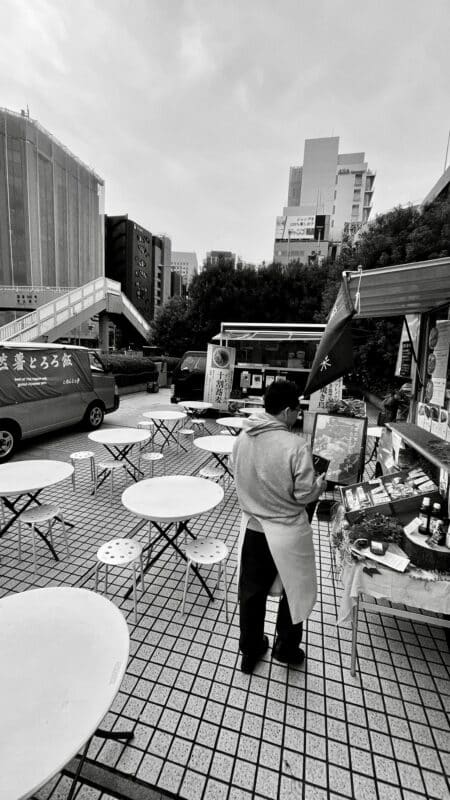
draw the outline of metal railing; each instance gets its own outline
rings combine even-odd
[[[106,310],[108,296],[114,295],[120,298],[124,313],[132,322],[146,334],[150,331],[150,326],[121,290],[121,283],[107,278],[102,277],[93,280],[83,286],[71,289],[64,294],[39,307],[34,311],[0,327],[0,341],[17,339],[23,342],[32,341],[45,335],[56,328],[103,301]],[[78,324],[74,321],[74,327]]]

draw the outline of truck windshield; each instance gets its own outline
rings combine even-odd
[[[189,355],[184,358],[181,364],[181,370],[190,372],[196,370],[205,371],[206,365],[206,355]]]

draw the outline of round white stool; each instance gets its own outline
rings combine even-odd
[[[178,449],[180,444],[181,437],[190,442],[190,449],[192,449],[195,432],[192,428],[183,428],[178,431]]]
[[[72,479],[73,489],[76,490],[76,465],[83,461],[88,460],[90,465],[91,478],[91,482],[95,482],[95,456],[94,452],[90,451],[78,451],[70,454],[70,460],[74,468],[72,475]]]
[[[99,478],[104,471],[107,477],[108,473],[111,479],[110,484],[110,489],[111,501],[113,500],[114,482],[114,475],[115,471],[121,469],[125,469],[126,465],[122,462],[115,460],[109,461],[102,461],[97,464],[96,473],[96,477],[94,491],[94,497],[97,493],[98,482]]]
[[[139,458],[138,466],[139,470],[144,471],[142,467],[149,463],[151,467],[151,477],[153,477],[154,471],[154,465],[160,461],[164,473],[165,475],[165,467],[164,454],[160,452],[156,451],[151,452],[143,453]]]
[[[126,567],[131,566],[133,574],[133,591],[134,613],[135,622],[137,625],[137,592],[136,569],[139,566],[142,585],[141,592],[145,589],[142,555],[143,546],[137,541],[125,538],[119,538],[110,540],[100,546],[97,552],[97,562],[95,572],[95,591],[98,591],[98,583],[99,571],[102,564],[105,566],[104,591],[106,597],[108,593],[108,572],[110,566]]]
[[[21,560],[21,550],[22,524],[26,524],[30,526],[32,538],[33,558],[33,562],[34,572],[36,572],[36,554],[35,531],[35,525],[48,522],[48,534],[53,547],[53,521],[58,517],[60,521],[64,537],[67,557],[69,554],[69,550],[67,537],[63,514],[58,506],[54,504],[42,504],[42,505],[28,509],[21,513],[18,519],[19,526],[18,531],[19,555],[19,560]]]
[[[215,590],[218,586],[222,574],[224,585],[225,615],[227,623],[228,621],[227,576],[226,573],[226,562],[229,552],[227,546],[221,541],[217,539],[199,538],[186,545],[185,552],[187,559],[187,563],[183,596],[182,605],[182,614],[184,614],[188,583],[191,564],[200,565],[218,565],[218,574]]]
[[[217,467],[209,466],[205,466],[200,469],[198,474],[199,476],[213,481],[218,482],[222,479],[224,475],[224,471]]]

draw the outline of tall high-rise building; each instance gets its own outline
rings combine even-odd
[[[104,274],[104,182],[98,175],[24,112],[20,114],[0,108],[0,285],[21,286],[76,287]]]
[[[157,311],[171,295],[171,239],[164,235],[156,236],[128,218],[128,214],[119,216],[106,216],[105,265],[106,276],[120,282],[122,290],[128,298],[149,323],[153,320]]]
[[[173,273],[179,274],[182,278],[183,285],[186,287],[190,282],[194,276],[198,274],[198,262],[196,252],[173,251],[171,261],[171,269]]]
[[[291,167],[290,171],[287,203],[282,216],[277,217],[274,248],[274,261],[285,265],[298,260],[304,263],[317,263],[327,256],[335,256],[344,237],[353,235],[368,220],[371,209],[375,174],[369,169],[363,152],[339,154],[339,136],[305,140],[303,165]]]

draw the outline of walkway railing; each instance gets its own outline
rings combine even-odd
[[[56,329],[65,324],[71,324],[72,329],[79,324],[76,318],[92,310],[92,315],[101,310],[108,310],[108,298],[112,295],[120,298],[122,311],[137,329],[145,336],[151,328],[143,317],[121,291],[121,283],[102,277],[94,280],[80,287],[75,288],[39,307],[34,311],[12,322],[0,327],[0,341],[33,341],[49,335],[51,331]]]

